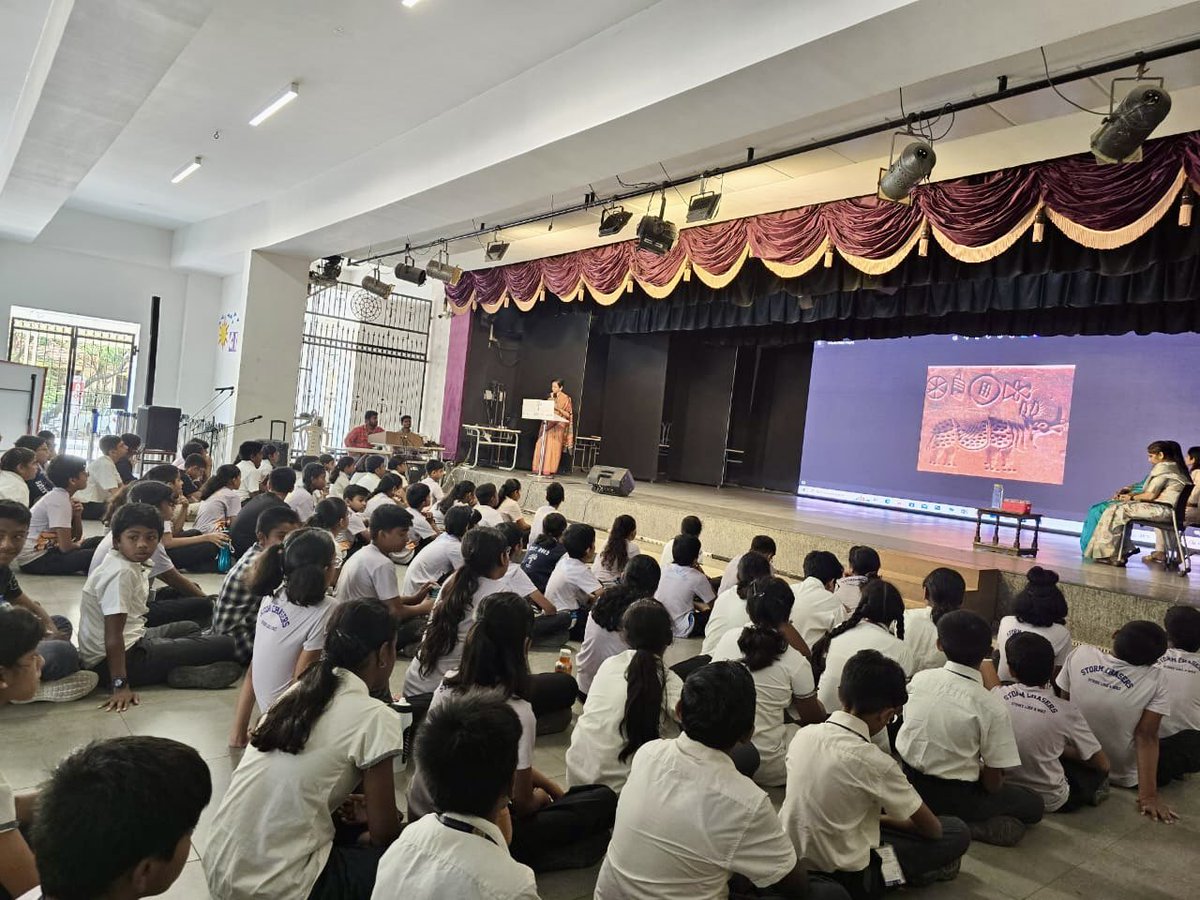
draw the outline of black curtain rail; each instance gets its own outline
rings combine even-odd
[[[612,195],[603,200],[595,199],[557,208],[543,213],[450,236],[351,261],[350,265],[358,265],[430,249],[463,240],[475,239],[495,232],[553,219],[560,216],[622,202],[691,183],[703,177],[712,178],[799,155],[872,135],[904,128],[916,122],[971,109],[1023,95],[1200,50],[1199,37],[1101,62],[1049,78],[1042,78],[1014,87],[1006,86],[993,92],[945,104],[932,110],[923,110],[798,146],[761,156],[748,155],[746,160],[678,178],[664,180],[649,191],[642,187]],[[1007,85],[1007,76],[1001,76],[1001,83]]]

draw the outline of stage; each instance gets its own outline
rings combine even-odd
[[[639,540],[649,548],[675,536],[680,518],[691,513],[704,521],[702,540],[705,552],[723,562],[744,551],[755,533],[770,534],[778,544],[777,569],[789,576],[799,576],[804,554],[815,549],[830,549],[844,561],[852,544],[870,544],[884,555],[884,577],[888,577],[889,550],[903,572],[895,580],[911,601],[925,560],[929,569],[942,565],[959,568],[969,579],[972,572],[996,577],[995,619],[1004,614],[1024,582],[1024,573],[1035,563],[1058,572],[1071,609],[1069,624],[1076,640],[1106,645],[1117,627],[1133,618],[1160,621],[1168,606],[1179,603],[1200,605],[1200,568],[1189,578],[1144,563],[1136,556],[1124,570],[1083,561],[1075,537],[1042,533],[1037,560],[972,548],[975,523],[735,487],[717,488],[669,482],[639,482],[630,498],[594,494],[580,473],[555,478],[566,487],[567,498],[561,510],[569,521],[584,522],[605,531],[616,515],[627,513],[637,518]],[[499,483],[514,475],[523,482],[522,506],[531,513],[543,503],[544,484],[521,472],[458,468],[454,478]]]

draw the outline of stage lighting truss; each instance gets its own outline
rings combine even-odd
[[[1139,66],[1137,75],[1113,79],[1110,86],[1110,111],[1090,138],[1090,149],[1097,162],[1103,164],[1141,162],[1143,143],[1168,115],[1171,108],[1171,98],[1164,86],[1164,78],[1146,78],[1144,66]],[[1116,97],[1119,82],[1132,82],[1136,85],[1117,104]]]
[[[885,169],[880,168],[877,184],[877,196],[881,199],[911,206],[911,191],[920,182],[929,178],[937,160],[931,141],[924,135],[909,130],[893,133],[889,157],[889,166]],[[897,157],[895,150],[897,138],[910,139]]]
[[[602,237],[615,235],[622,231],[632,218],[632,212],[626,210],[621,206],[611,206],[602,211],[598,234]]]
[[[665,189],[661,192],[660,211],[657,216],[647,214],[642,217],[637,228],[638,248],[642,249],[660,256],[665,256],[673,248],[678,236],[678,230],[675,224],[665,219]]]
[[[460,268],[452,265],[449,260],[448,250],[444,245],[436,257],[430,260],[426,265],[426,271],[429,277],[452,285],[457,285],[464,271]]]

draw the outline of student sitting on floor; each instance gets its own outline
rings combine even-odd
[[[672,623],[669,615],[659,602],[643,598],[628,606],[621,617],[620,631],[627,648],[603,661],[587,688],[580,686],[587,694],[585,706],[574,727],[566,757],[568,785],[603,784],[619,793],[625,784],[633,756],[642,745],[659,738],[678,736],[678,728],[674,716],[682,691],[683,681],[663,663],[663,654],[673,641]],[[597,605],[597,612],[609,598],[607,594]]]
[[[77,751],[58,765],[38,795],[33,831],[41,889],[31,896],[46,900],[77,900],[81,898],[137,898],[163,895],[178,878],[191,854],[193,833],[212,793],[210,770],[196,750],[180,742],[158,737],[130,736],[97,741]]]
[[[512,839],[512,822],[509,801],[518,764],[522,727],[518,713],[495,691],[474,690],[445,698],[425,719],[416,738],[415,755],[432,801],[433,811],[409,825],[381,859],[372,900],[406,900],[417,897],[452,897],[456,900],[538,900],[536,877],[529,867],[513,860],[508,847]]]
[[[569,612],[558,610],[545,596],[528,577],[517,560],[521,553],[522,532],[514,523],[504,522],[497,529],[505,538],[508,548],[508,569],[505,577],[506,589],[526,598],[535,611],[534,636],[535,641],[543,644],[548,641],[557,646],[566,641],[572,620]]]
[[[431,507],[441,502],[445,495],[441,483],[445,473],[445,464],[439,459],[430,459],[425,465],[426,475],[419,483],[426,485],[430,489]]]
[[[543,522],[548,515],[558,512],[565,499],[565,490],[559,482],[552,482],[545,488],[545,504],[537,509],[533,518],[528,539],[530,546],[538,541],[542,533]]]
[[[39,689],[44,663],[38,649],[44,638],[44,629],[37,616],[27,609],[0,604],[0,707],[12,703],[30,703]],[[37,865],[21,828],[29,829],[37,798],[36,793],[15,794],[0,770],[0,899],[22,898],[39,884]]]
[[[595,675],[606,660],[627,650],[629,646],[623,633],[622,624],[624,613],[631,604],[642,599],[652,598],[657,588],[661,573],[657,562],[650,555],[642,554],[630,560],[619,583],[607,589],[597,600],[588,619],[581,645],[575,660],[575,673],[581,694],[586,698]]]
[[[376,454],[369,454],[362,457],[356,473],[351,479],[351,484],[361,485],[369,491],[374,493],[382,477],[388,474],[387,461],[383,456]]]
[[[443,499],[434,509],[435,520],[439,525],[443,524],[445,513],[454,506],[467,506],[473,509],[478,505],[475,496],[475,483],[470,481],[459,481],[446,494]]]
[[[263,445],[261,461],[259,465],[260,487],[266,484],[271,471],[280,465],[286,465],[286,460],[281,459],[281,452],[279,447],[272,443],[267,443]]]
[[[82,506],[73,496],[87,485],[88,478],[86,462],[78,457],[63,455],[55,457],[47,467],[47,474],[55,488],[32,506],[29,533],[22,551],[16,560],[23,573],[39,575],[62,575],[86,572],[100,538],[82,539]]]
[[[566,518],[557,513],[552,513],[543,519],[540,533],[536,541],[530,543],[521,562],[522,569],[538,589],[545,593],[547,589],[549,580],[558,562],[566,553],[566,549],[561,540],[567,526]]]
[[[444,700],[477,688],[498,689],[519,716],[523,729],[512,795],[513,825],[512,856],[538,871],[591,866],[603,855],[616,804],[616,795],[608,788],[600,785],[578,786],[567,792],[532,766],[538,726],[533,702],[534,690],[527,659],[534,616],[525,599],[507,591],[482,597],[477,609],[475,622],[466,639],[458,670],[448,674],[433,696],[429,709],[432,714]],[[409,788],[408,805],[410,822],[435,809],[423,770],[418,766]],[[489,531],[484,527],[470,534]]]
[[[165,682],[175,688],[223,688],[234,684],[241,674],[241,669],[233,660],[233,639],[223,635],[202,635],[195,621],[173,621],[151,627],[147,626],[149,580],[144,564],[151,559],[164,531],[161,512],[146,504],[133,503],[124,505],[114,516],[111,525],[114,548],[100,565],[86,580],[82,593],[78,639],[81,659],[112,691],[105,708],[119,713],[140,702],[133,688]]]
[[[119,435],[104,435],[99,441],[100,455],[88,464],[88,480],[75,499],[82,503],[82,518],[86,520],[99,520],[103,517],[109,502],[123,483],[116,466],[118,460],[124,458],[127,449]]]
[[[1167,765],[1173,767],[1169,773],[1173,778],[1183,774],[1200,771],[1200,611],[1194,607],[1179,605],[1170,608],[1164,616],[1164,624],[1168,639],[1168,649],[1157,664],[1166,679],[1170,710],[1160,726],[1160,747],[1167,747],[1160,756],[1160,774],[1163,770],[1165,758]]]
[[[432,520],[432,516],[429,510],[431,506],[431,494],[427,485],[420,482],[408,487],[405,494],[407,509],[413,521],[411,532],[413,539],[417,544],[416,553],[418,554],[431,542],[437,537],[438,529]]]
[[[337,498],[323,498],[316,503],[314,513],[305,524],[309,527],[321,529],[329,533],[334,542],[336,551],[335,566],[337,570],[333,584],[335,588],[350,545],[348,541],[343,543],[340,536],[345,535],[349,519],[349,510],[344,501]]]
[[[18,503],[28,509],[30,500],[28,482],[34,479],[38,473],[35,453],[27,448],[13,447],[0,456],[0,500],[9,500]]]
[[[372,542],[348,560],[338,581],[336,593],[337,603],[358,599],[378,599],[390,609],[398,624],[397,646],[402,649],[418,641],[435,602],[428,598],[435,582],[418,583],[410,596],[402,594],[391,555],[402,550],[409,544],[412,520],[408,512],[394,505],[386,505],[377,510],[371,521],[370,530]]]
[[[498,489],[494,483],[483,483],[476,488],[475,494],[477,502],[477,508],[481,515],[481,524],[491,527],[497,527],[505,521],[498,509],[499,498]]]
[[[710,658],[720,640],[731,631],[740,631],[750,623],[746,600],[754,582],[771,575],[771,566],[766,557],[758,553],[749,553],[740,555],[737,578],[734,587],[719,594],[715,600],[705,631],[701,654]],[[697,667],[709,661],[705,659]]]
[[[1162,627],[1148,621],[1131,621],[1114,634],[1112,655],[1090,645],[1079,645],[1069,655],[1056,680],[1057,686],[1082,712],[1110,762],[1110,783],[1120,787],[1138,787],[1138,811],[1156,821],[1173,822],[1177,817],[1174,811],[1159,799],[1157,790],[1178,772],[1178,758],[1163,759],[1159,736],[1161,721],[1172,711],[1165,672],[1155,665],[1167,651],[1167,639]]]
[[[342,456],[335,464],[333,472],[329,477],[328,496],[344,498],[345,489],[350,486],[357,462],[356,458],[351,456]]]
[[[953,569],[940,567],[931,571],[922,582],[926,607],[904,610],[904,641],[912,658],[913,672],[942,667],[946,661],[945,655],[937,646],[937,623],[943,615],[962,607],[966,585],[962,575]]]
[[[711,582],[700,568],[701,543],[698,537],[682,532],[671,541],[672,562],[664,566],[655,598],[662,602],[672,616],[676,637],[703,636],[708,617],[715,594]]]
[[[1010,783],[1026,787],[1041,796],[1046,812],[1069,811],[1086,804],[1096,805],[1107,797],[1108,760],[1082,714],[1074,704],[1057,696],[1051,687],[1054,671],[1054,649],[1047,639],[1038,633],[1018,631],[1007,639],[1004,650],[1016,684],[998,686],[992,689],[1007,705],[1022,764],[1005,772]]]
[[[178,468],[184,468],[187,458],[195,453],[201,455],[205,461],[205,470],[204,479],[206,479],[208,471],[211,467],[211,456],[209,452],[209,444],[203,440],[193,438],[181,447],[179,453],[173,463]]]
[[[848,556],[849,567],[844,577],[839,580],[834,591],[837,601],[841,604],[844,616],[850,616],[858,605],[862,591],[868,582],[879,577],[881,562],[877,551],[867,546],[858,545],[851,547]]]
[[[747,553],[742,553],[732,558],[725,568],[720,584],[717,590],[717,596],[735,588],[739,580],[738,573],[739,564]],[[775,541],[769,535],[756,535],[752,539],[749,552],[761,555],[771,564],[777,552]],[[775,575],[773,565],[768,574]]]
[[[797,728],[786,721],[788,712],[804,726],[825,720],[825,711],[817,699],[816,687],[809,661],[788,643],[780,629],[788,620],[794,600],[791,588],[783,579],[768,576],[752,583],[747,600],[747,610],[752,623],[740,631],[729,631],[715,647],[712,655],[713,661],[739,660],[748,668],[755,682],[756,696],[755,728],[751,742],[759,752],[760,764],[753,777],[757,783],[766,787],[781,786],[786,780],[785,762],[788,745]]]
[[[754,729],[755,685],[749,672],[741,663],[723,662],[704,666],[686,679],[678,708],[683,734],[675,739],[661,739],[645,744],[635,756],[618,804],[611,842],[596,883],[595,900],[715,900],[752,893],[729,883],[734,876],[772,897],[834,899],[846,896],[842,889],[817,879],[809,882],[766,792],[737,771],[729,754],[735,746],[749,738]]]
[[[249,900],[262,897],[322,900],[369,900],[379,859],[402,829],[395,798],[393,760],[404,749],[400,716],[373,696],[387,692],[395,660],[395,623],[387,607],[375,600],[357,600],[338,605],[329,619],[324,652],[266,713],[253,732],[251,742],[214,817],[202,863],[213,900]],[[315,531],[308,533],[324,540],[331,560],[332,543]]]
[[[119,436],[126,449],[125,454],[115,461],[117,470],[123,484],[129,484],[136,480],[133,467],[138,463],[142,445],[141,437],[133,433],[124,433]]]
[[[347,557],[351,556],[369,542],[370,534],[365,513],[366,507],[370,494],[365,488],[359,485],[348,485],[343,492],[342,497],[347,506],[349,513],[346,532],[342,539],[350,541],[350,548],[347,552]]]
[[[606,544],[596,557],[592,565],[592,571],[603,586],[607,587],[619,581],[629,560],[639,554],[640,550],[635,541],[637,529],[636,519],[628,515],[618,515],[611,526]]]
[[[445,518],[445,531],[434,539],[407,568],[402,589],[407,594],[415,593],[418,586],[429,583],[441,583],[462,565],[461,539],[471,527],[472,511],[465,506],[450,509]]]
[[[308,463],[303,468],[301,481],[285,499],[286,503],[296,511],[301,520],[306,522],[314,515],[316,503],[323,495],[326,485],[327,473],[324,467],[319,463]]]
[[[402,509],[399,502],[404,496],[404,486],[400,477],[392,473],[386,473],[379,481],[375,489],[368,500],[364,509],[364,517],[369,522],[375,511],[381,507],[395,505]]]
[[[840,602],[834,593],[835,586],[843,571],[840,561],[830,551],[812,551],[806,555],[803,564],[804,580],[792,586],[795,602],[790,619],[793,626],[810,649],[843,621],[845,617]]]
[[[194,524],[196,530],[203,534],[226,529],[234,522],[241,508],[242,500],[239,491],[243,475],[237,466],[229,465],[221,465],[205,484],[201,492],[201,504]]]
[[[222,546],[230,542],[229,534],[221,530],[205,533],[193,528],[184,530],[183,523],[187,509],[184,504],[180,509],[173,509],[174,517],[164,520],[164,535],[161,543],[175,568],[182,571],[215,571],[217,557]],[[174,465],[164,464],[150,468],[140,481],[147,482],[156,481],[171,487],[173,492],[173,502],[181,496],[182,487],[182,473]],[[118,507],[128,499],[128,492],[134,486],[129,486],[124,497],[120,493],[110,504],[108,515],[109,521]]]
[[[908,778],[930,808],[937,814],[956,816],[970,823],[972,839],[1001,846],[1014,846],[1023,836],[1027,827],[1041,820],[1045,809],[1041,797],[1026,788],[1006,782],[1004,770],[1022,764],[1005,702],[988,690],[980,670],[991,649],[991,631],[985,619],[967,610],[959,610],[945,614],[938,622],[939,644],[948,661],[943,668],[917,672],[909,684],[909,698],[896,741],[896,750],[903,761]],[[988,680],[995,684],[993,672]]]
[[[199,503],[201,490],[206,477],[207,467],[205,457],[197,452],[186,457],[181,473],[181,496],[188,504]]]
[[[530,524],[524,519],[524,512],[520,506],[521,488],[521,482],[513,477],[504,481],[499,490],[497,510],[505,522],[515,525],[521,532],[523,538],[530,530]]]
[[[546,596],[557,610],[570,613],[572,617],[571,639],[578,641],[584,637],[589,610],[604,589],[590,568],[595,556],[595,530],[589,525],[577,523],[567,527],[563,535],[562,542],[566,552],[559,560],[547,583]]]
[[[901,713],[907,698],[904,669],[876,650],[864,649],[847,661],[839,687],[841,709],[832,712],[824,724],[802,728],[787,750],[787,791],[779,814],[802,862],[840,883],[855,900],[883,897],[885,889],[881,857],[875,850],[882,842],[892,846],[909,887],[953,879],[970,842],[969,829],[960,819],[936,816],[909,783],[898,763],[871,740]]]
[[[245,441],[240,444],[236,462],[236,466],[242,476],[237,488],[238,496],[243,503],[259,493],[262,485],[261,469],[263,446],[261,442],[255,441]]]
[[[55,457],[52,448],[52,443],[39,435],[23,435],[14,442],[14,447],[28,449],[34,453],[37,466],[37,473],[27,483],[29,494],[28,505],[32,508],[43,497],[54,489],[54,485],[50,480],[46,471],[49,461]]]
[[[267,509],[286,505],[284,498],[291,492],[297,479],[297,472],[289,467],[280,467],[273,470],[267,481],[265,490],[248,502],[242,507],[229,530],[235,555],[242,556],[255,542],[257,530],[258,517]]]
[[[34,615],[39,623],[41,636],[36,649],[44,661],[37,690],[29,701],[70,702],[86,696],[95,688],[97,681],[95,673],[81,669],[78,652],[71,642],[73,630],[70,621],[61,616],[52,616],[35,600],[25,594],[9,566],[24,545],[30,523],[30,512],[26,506],[16,501],[0,500],[0,609],[22,608]]]
[[[1000,651],[998,674],[1001,681],[1008,682],[1016,680],[1009,668],[1005,654],[1006,643],[1013,634],[1024,632],[1037,633],[1047,639],[1054,649],[1054,675],[1060,670],[1072,648],[1071,634],[1065,624],[1068,611],[1066,599],[1058,585],[1059,577],[1056,572],[1035,565],[1026,573],[1027,583],[1015,599],[1013,615],[1004,616],[999,623],[997,640]]]

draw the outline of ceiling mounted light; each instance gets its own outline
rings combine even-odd
[[[447,249],[443,248],[435,258],[430,259],[426,265],[425,270],[428,276],[451,285],[457,285],[461,278],[463,273],[461,268],[454,266],[450,263]]]
[[[424,284],[427,278],[427,274],[425,270],[415,265],[413,258],[406,253],[403,262],[395,267],[394,272],[396,278],[400,280],[420,286]]]
[[[249,121],[250,126],[256,127],[298,97],[298,82],[292,82],[262,110]]]
[[[411,8],[415,6],[421,0],[401,0],[401,5],[407,8]]]
[[[201,168],[202,164],[202,156],[196,156],[193,160],[185,165],[176,172],[170,180],[172,184],[177,184]]]
[[[394,289],[394,284],[383,282],[378,276],[378,269],[375,276],[369,275],[364,277],[360,283],[363,289],[383,299],[389,299]]]
[[[1097,162],[1110,164],[1141,161],[1141,145],[1169,113],[1171,108],[1171,97],[1162,85],[1162,79],[1149,79],[1157,82],[1157,86],[1143,85],[1133,88],[1114,109],[1116,84],[1123,80],[1146,81],[1140,76],[1134,79],[1115,79],[1110,90],[1110,112],[1090,138],[1090,148]]]
[[[664,257],[673,247],[678,236],[678,230],[675,224],[665,219],[665,191],[661,195],[660,212],[656,217],[648,214],[642,217],[637,228],[638,248]]]
[[[316,268],[309,273],[310,282],[327,286],[336,284],[341,273],[343,257],[339,256],[330,256],[320,260]]]
[[[598,235],[603,237],[616,235],[626,227],[632,217],[632,212],[626,210],[620,206],[611,206],[602,211]]]
[[[906,145],[898,157],[894,153],[896,136],[916,137],[909,132],[893,135],[889,168],[880,170],[877,194],[878,198],[911,205],[910,192],[921,181],[929,177],[936,163],[936,155],[930,143],[922,139],[915,140]]]
[[[492,241],[486,245],[485,254],[485,258],[490,262],[497,262],[501,261],[507,252],[510,246],[509,242],[500,240],[499,232],[496,232]]]
[[[699,192],[690,199],[686,220],[690,223],[710,220],[715,217],[722,197],[721,192],[705,191],[705,179],[702,178]]]

